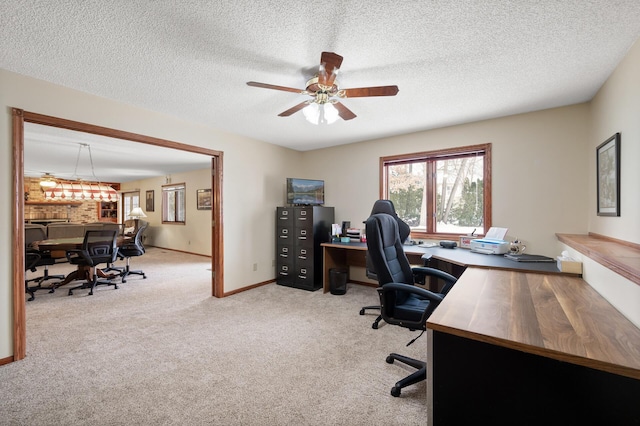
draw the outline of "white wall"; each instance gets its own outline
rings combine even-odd
[[[283,202],[282,185],[289,174],[299,172],[301,153],[164,115],[66,88],[6,71],[0,69],[0,105],[4,108],[0,120],[0,193],[2,197],[0,204],[0,253],[11,253],[12,211],[12,129],[11,106],[34,112],[208,148],[224,152],[223,176],[224,254],[225,291],[227,292],[272,279],[276,275],[272,263],[275,251],[274,238],[275,208]],[[12,356],[12,299],[12,257],[0,255],[0,359]],[[252,271],[253,262],[258,264],[258,271]]]
[[[640,156],[640,42],[638,40],[591,102],[590,127],[588,153],[588,177],[589,197],[588,212],[589,216],[588,231],[622,240],[640,244],[640,167],[638,163]],[[621,217],[601,217],[596,215],[596,147],[617,132],[621,132]],[[588,282],[613,305],[640,328],[640,286],[626,279],[579,254],[574,252],[574,257],[583,260],[583,277]]]
[[[589,231],[607,236],[640,244],[640,198],[639,193],[640,175],[640,42],[638,40],[591,102],[591,123],[588,142],[589,196]],[[621,132],[621,217],[599,217],[596,213],[596,147],[617,132]]]
[[[184,224],[162,224],[162,186],[166,184],[166,177],[162,177],[128,182],[121,185],[121,191],[139,189],[141,198],[141,206],[147,216],[144,220],[149,221],[149,226],[145,232],[145,245],[165,248],[203,255],[211,255],[211,248],[212,234],[211,229],[212,210],[197,210],[196,193],[197,189],[211,189],[211,169],[203,169],[189,172],[172,174],[170,178],[172,184],[184,183],[186,187],[186,220]],[[154,190],[154,212],[145,211],[145,195],[148,190]]]
[[[326,179],[326,204],[336,207],[336,221],[350,220],[352,225],[359,224],[368,217],[373,202],[379,198],[379,158],[383,156],[433,150],[458,146],[492,143],[492,175],[493,225],[509,228],[508,236],[524,240],[529,252],[553,256],[557,255],[556,232],[587,233],[587,179],[588,104],[573,106],[508,117],[337,147],[305,153],[305,170],[309,176]],[[332,163],[330,171],[325,165]]]

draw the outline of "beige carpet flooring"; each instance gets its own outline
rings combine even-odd
[[[206,258],[150,248],[145,256],[132,259],[132,269],[143,268],[149,277],[132,276],[117,289],[101,286],[89,297],[85,289],[68,296],[64,287],[51,294],[40,290],[33,302],[27,302],[27,357],[23,360],[0,367],[0,425],[426,425],[426,386],[424,382],[405,389],[399,399],[388,394],[394,383],[414,370],[399,364],[386,364],[385,359],[390,351],[426,359],[426,335],[408,347],[404,346],[419,333],[384,324],[376,331],[371,328],[375,313],[359,316],[360,306],[377,304],[376,289],[350,284],[346,295],[340,296],[294,289],[271,284],[221,299],[211,298],[210,261]],[[72,270],[68,263],[52,267],[52,272]]]

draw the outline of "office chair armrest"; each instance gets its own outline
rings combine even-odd
[[[438,269],[427,267],[413,267],[412,270],[415,275],[423,275],[434,276],[448,282],[454,283],[458,280],[454,276],[444,271]]]
[[[81,249],[72,249],[66,251],[66,257],[69,262],[73,259],[79,258],[83,258],[84,260],[89,262],[90,264],[92,263],[89,254],[85,251]]]
[[[419,283],[424,284],[424,277],[429,276],[435,277],[444,280],[444,285],[441,290],[439,294],[446,295],[457,281],[457,278],[450,274],[441,270],[433,268],[427,267],[415,267],[411,269],[414,275],[415,276],[422,277],[422,280],[416,279],[416,282],[421,282]]]
[[[378,288],[378,293],[385,293],[389,291],[401,291],[410,293],[414,294],[419,297],[425,299],[439,303],[443,300],[444,296],[440,294],[438,294],[417,286],[400,283],[387,283]]]

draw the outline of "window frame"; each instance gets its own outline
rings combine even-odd
[[[388,199],[388,165],[394,165],[418,162],[427,162],[427,168],[426,173],[433,173],[429,161],[462,158],[480,153],[484,154],[483,173],[483,219],[485,233],[492,225],[492,195],[491,172],[492,168],[491,161],[492,156],[491,151],[492,143],[456,147],[422,152],[380,157],[379,165],[380,187],[380,199]],[[434,210],[431,206],[435,206],[436,193],[434,185],[428,185],[427,190],[427,204],[429,218],[426,232],[411,230],[411,239],[451,239],[456,241],[464,233],[444,233],[432,232],[435,219],[433,214]]]
[[[178,183],[174,184],[170,184],[162,185],[161,189],[162,199],[162,224],[179,225],[186,225],[186,215],[187,211],[186,206],[186,183]],[[168,210],[167,201],[168,193],[170,192],[179,192],[180,190],[183,194],[182,198],[183,202],[184,220],[167,220],[167,214]],[[177,219],[179,215],[179,207],[177,203],[176,204],[174,214]],[[171,191],[168,188],[176,188],[175,190]]]
[[[140,207],[140,190],[133,190],[131,191],[126,191],[121,194],[122,219],[123,221],[131,219],[128,214],[132,209],[136,207]],[[131,208],[127,211],[126,207],[127,203],[126,199],[130,199]],[[137,195],[137,203],[134,201]]]

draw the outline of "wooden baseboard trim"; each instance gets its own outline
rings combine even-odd
[[[5,365],[11,363],[15,361],[13,356],[8,356],[10,357],[2,358],[0,360],[0,366],[3,365]]]
[[[203,254],[190,252],[186,251],[169,248],[145,244],[146,247],[152,247],[164,250],[172,251],[174,252],[187,254],[204,257],[209,258],[212,256]]]
[[[276,282],[275,277],[274,279],[258,283],[244,287],[243,288],[224,293],[223,297],[225,297],[240,293],[246,291],[260,287],[269,284]]]

